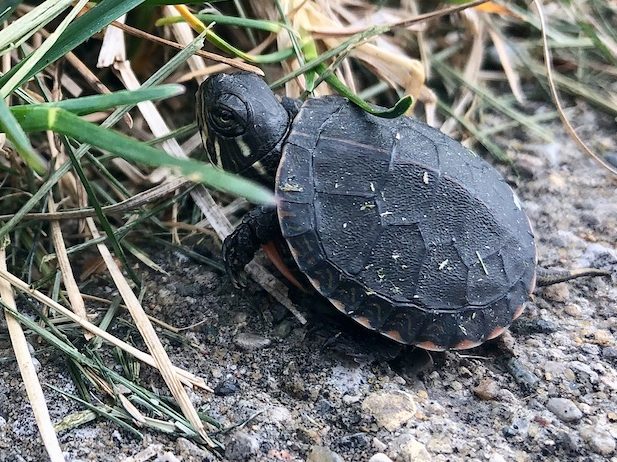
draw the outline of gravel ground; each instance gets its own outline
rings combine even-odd
[[[224,460],[235,461],[457,461],[616,460],[617,416],[617,277],[577,281],[540,290],[511,330],[499,340],[462,353],[432,353],[400,347],[364,331],[315,298],[299,297],[298,302],[311,321],[303,326],[256,288],[237,292],[225,277],[180,256],[162,252],[156,259],[168,272],[167,276],[142,270],[147,289],[144,304],[149,313],[178,327],[205,321],[185,334],[193,347],[165,341],[172,359],[180,366],[200,374],[216,389],[214,394],[196,392],[191,395],[195,405],[228,426],[243,424],[217,437],[226,444]],[[617,191],[614,180],[583,156],[561,131],[558,143],[547,145],[532,144],[516,132],[499,141],[511,147],[518,175],[508,174],[523,201],[538,236],[540,264],[559,267],[599,266],[617,273]],[[184,439],[173,440],[152,432],[141,442],[106,421],[98,420],[60,435],[67,461],[140,460],[177,461],[215,460],[212,454]],[[4,360],[0,374],[0,461],[45,460],[15,362]],[[614,121],[582,109],[576,119],[579,131],[598,151],[617,153]],[[72,392],[72,385],[62,359],[43,351],[37,355],[43,381]],[[58,420],[79,407],[47,389],[53,420]],[[142,383],[165,390],[156,374],[142,367]],[[0,358],[10,357],[9,345],[0,340]]]

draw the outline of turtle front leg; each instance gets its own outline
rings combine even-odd
[[[222,248],[222,256],[226,271],[233,283],[237,287],[244,287],[246,284],[246,277],[242,273],[243,269],[253,258],[260,246],[272,240],[279,232],[279,226],[276,213],[276,207],[271,207],[261,206],[250,210],[244,217],[241,222],[230,235],[225,238]]]

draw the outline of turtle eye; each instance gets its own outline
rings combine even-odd
[[[217,134],[224,136],[229,137],[239,136],[244,133],[246,126],[247,111],[244,102],[234,95],[226,95],[219,100],[219,104],[215,105],[208,113],[208,117],[210,124]]]

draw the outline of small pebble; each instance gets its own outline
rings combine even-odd
[[[483,400],[496,400],[500,393],[500,388],[498,384],[492,379],[488,378],[484,378],[473,390],[474,394]]]
[[[560,283],[544,288],[542,293],[544,297],[550,300],[562,303],[566,301],[570,298],[570,290],[568,286],[564,283]]]
[[[614,453],[616,446],[615,439],[605,430],[601,428],[591,426],[587,426],[580,430],[581,436],[589,445],[592,451],[603,456],[608,456]]]
[[[234,380],[227,379],[222,381],[215,387],[214,391],[215,395],[222,396],[228,396],[233,394],[238,391],[238,387]]]
[[[554,414],[561,420],[565,422],[572,422],[577,421],[581,419],[583,415],[579,408],[577,407],[575,403],[568,399],[562,398],[551,398],[547,403],[546,408]]]
[[[402,392],[377,392],[369,394],[362,404],[362,408],[373,416],[378,424],[390,431],[394,431],[399,428],[414,416],[416,412],[416,403],[410,394]]]
[[[387,445],[377,438],[375,436],[372,441],[373,447],[375,449],[381,452],[383,452],[387,449]]]
[[[449,437],[444,435],[439,435],[441,436],[436,436],[430,439],[426,446],[429,451],[433,453],[442,454],[452,454],[454,451]]]
[[[234,461],[245,461],[249,459],[259,451],[259,444],[254,437],[243,431],[236,431],[230,435],[225,448],[225,456],[227,460]]]
[[[454,381],[450,383],[450,387],[455,391],[460,391],[463,389],[463,385],[459,382],[458,381]]]
[[[570,316],[575,318],[581,316],[582,311],[580,306],[576,304],[566,304],[564,308],[564,312]]]
[[[490,457],[488,462],[506,462],[506,459],[501,455],[497,453],[493,453]]]
[[[539,382],[539,378],[524,365],[521,361],[516,358],[512,358],[507,361],[506,365],[509,371],[515,380],[521,387],[527,391],[531,391],[535,390],[538,386]]]
[[[312,446],[311,451],[308,456],[307,462],[344,462],[342,458],[339,455],[327,448],[322,446]]]
[[[414,439],[411,439],[401,446],[399,450],[399,460],[402,462],[430,462],[432,459],[430,454],[425,446],[425,445]]]
[[[392,458],[391,460],[386,454],[382,453],[378,453],[374,455],[369,459],[369,462],[392,462]]]
[[[234,339],[234,343],[239,347],[245,350],[257,350],[262,349],[267,347],[271,344],[271,340],[267,338],[255,334],[249,333],[239,333]]]

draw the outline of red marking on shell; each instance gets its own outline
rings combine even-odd
[[[535,270],[532,279],[530,283],[529,295],[531,296],[534,291],[536,287],[537,273]],[[537,252],[536,253],[537,255]]]
[[[452,349],[457,350],[464,350],[474,348],[482,344],[484,342],[480,341],[475,341],[467,339],[466,339],[453,346]]]
[[[301,290],[306,292],[306,290],[298,280],[294,276],[291,271],[286,265],[283,260],[274,242],[271,241],[261,246],[262,248],[269,259],[277,269],[288,281]]]
[[[486,338],[486,340],[489,340],[497,337],[503,333],[506,329],[506,327],[497,327],[491,333],[490,332]]]
[[[373,329],[372,325],[371,325],[370,321],[367,317],[361,316],[354,316],[353,319],[360,324],[369,329]]]
[[[404,344],[408,344],[402,338],[400,332],[398,331],[393,330],[391,331],[381,332],[381,334],[395,341]]]
[[[347,314],[344,304],[341,301],[333,299],[329,299],[332,305],[338,310],[345,314]]]
[[[420,348],[431,351],[444,351],[448,349],[446,348],[438,345],[431,341],[427,341],[423,342],[417,343],[415,345]]]
[[[517,319],[524,311],[524,304],[523,304],[516,308],[516,309],[513,316],[513,320]]]

